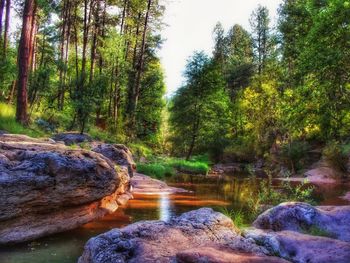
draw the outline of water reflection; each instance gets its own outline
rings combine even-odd
[[[138,195],[133,195],[135,199],[131,201],[123,208],[119,209],[113,214],[74,230],[44,238],[34,242],[8,247],[0,248],[0,263],[14,263],[29,262],[42,263],[46,262],[69,263],[76,262],[82,251],[85,243],[89,238],[114,228],[122,227],[134,222],[142,220],[169,220],[172,216],[180,214],[184,212],[202,207],[212,207],[219,210],[222,206],[231,209],[240,209],[245,206],[247,201],[252,194],[256,194],[259,189],[261,180],[269,180],[252,177],[235,177],[231,176],[213,177],[204,177],[185,175],[167,178],[168,185],[185,188],[194,192],[192,193],[149,195],[142,194]],[[322,205],[345,205],[350,203],[340,198],[350,189],[350,184],[341,184],[326,188],[322,187],[316,187],[316,194]],[[275,188],[279,186],[279,181],[271,181]]]
[[[160,196],[160,207],[159,211],[160,211],[159,219],[163,221],[169,221],[169,220],[171,216],[170,209],[170,205],[169,194],[165,193],[162,193]]]

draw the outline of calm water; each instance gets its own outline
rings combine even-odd
[[[122,227],[134,222],[142,220],[151,220],[155,219],[168,220],[171,216],[178,215],[184,212],[202,207],[212,207],[217,210],[226,207],[229,209],[241,209],[252,194],[257,192],[260,186],[260,181],[269,179],[246,178],[242,177],[224,176],[220,178],[206,178],[195,176],[184,175],[166,179],[170,185],[187,189],[192,191],[192,193],[168,195],[170,194],[154,195],[134,195],[135,199],[129,202],[127,206],[118,210],[116,213],[107,216],[100,220],[85,225],[75,230],[59,234],[54,235],[32,242],[14,246],[0,248],[0,263],[44,263],[49,262],[56,263],[67,263],[76,262],[82,251],[84,245],[89,238],[114,228]],[[321,205],[345,205],[350,203],[339,197],[350,191],[350,183],[340,185],[321,188],[317,187],[315,193],[315,198],[319,199]],[[274,180],[273,185],[278,188],[279,183]]]

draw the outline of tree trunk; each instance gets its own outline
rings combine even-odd
[[[140,56],[137,68],[137,73],[136,77],[134,93],[133,102],[132,107],[133,105],[132,114],[132,125],[134,128],[136,119],[136,113],[138,102],[140,90],[142,71],[143,73],[144,58],[146,43],[148,24],[151,6],[152,4],[152,0],[148,0],[148,4],[145,18],[143,34],[142,39],[142,43],[141,47]]]
[[[3,49],[4,57],[6,57],[7,48],[8,44],[8,36],[10,20],[11,1],[12,0],[6,0],[6,16],[5,21],[4,38]],[[1,29],[0,31],[0,36],[1,34]]]
[[[34,37],[32,36],[34,32],[33,28],[36,11],[36,4],[35,0],[26,0],[23,13],[23,21],[18,53],[19,58],[18,61],[19,70],[18,73],[18,83],[17,98],[16,119],[20,124],[26,125],[28,124],[27,101],[27,87],[29,74],[30,58],[30,52],[33,46],[33,42]]]
[[[2,32],[2,27],[3,13],[5,4],[5,0],[0,0],[0,38],[1,40]]]
[[[65,0],[63,4],[63,7],[61,15],[62,23],[61,33],[60,50],[60,57],[61,63],[63,63],[65,56],[65,43],[66,29],[67,19],[68,7],[67,9],[68,2],[69,1]],[[59,72],[59,83],[57,99],[57,106],[58,110],[62,110],[61,99],[63,95],[61,95],[65,92],[63,91],[64,89],[63,85],[64,85],[63,81],[63,77],[65,69],[62,65]]]

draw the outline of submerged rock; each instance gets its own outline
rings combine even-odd
[[[254,227],[262,229],[268,229],[276,231],[288,230],[307,233],[310,232],[320,232],[331,237],[344,241],[350,242],[350,206],[317,207],[314,207],[306,203],[294,202],[290,202],[281,204],[268,210],[259,216],[253,224]]]
[[[209,208],[203,208],[172,218],[169,222],[159,221],[144,221],[133,224],[121,229],[115,229],[91,239],[86,243],[83,255],[79,258],[79,263],[88,263],[129,262],[210,262],[247,262],[285,262],[284,260],[273,257],[265,256],[266,250],[256,245],[253,241],[242,238],[232,221],[232,220],[220,213],[216,212]]]
[[[117,167],[112,161],[101,154],[81,149],[73,150],[61,144],[35,139],[21,135],[0,135],[0,244],[16,243],[35,239],[50,234],[72,229],[116,210],[119,204],[123,204],[131,196],[129,192],[130,184],[130,176],[127,168]]]
[[[135,173],[135,174],[132,179],[131,182],[133,189],[133,193],[138,194],[166,194],[183,193],[190,192],[184,189],[169,186],[164,182],[139,173]]]

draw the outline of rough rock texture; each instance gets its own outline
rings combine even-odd
[[[256,245],[253,241],[245,239],[239,235],[232,221],[227,217],[208,208],[203,208],[172,218],[169,222],[157,221],[144,221],[133,224],[121,229],[115,229],[91,239],[87,242],[83,255],[79,258],[79,263],[83,263],[92,262],[96,263],[121,262],[191,262],[234,262],[229,260],[234,258],[239,262],[285,262],[284,260],[273,257],[268,257],[263,254],[268,252],[263,248]],[[224,251],[225,255],[222,259],[218,251]],[[248,261],[249,257],[253,260]],[[217,252],[216,257],[213,255]]]
[[[268,210],[259,216],[253,224],[254,227],[262,229],[270,229],[274,231],[290,230],[300,232],[307,232],[311,229],[317,229],[325,233],[328,235],[337,239],[350,242],[350,206],[328,207],[314,207],[305,203],[291,202],[281,204]]]
[[[92,146],[92,151],[99,153],[111,160],[118,165],[127,167],[130,175],[133,175],[133,173],[136,169],[136,165],[132,157],[132,155],[129,149],[125,146],[121,144],[113,144],[97,143],[93,143]]]
[[[249,239],[253,240],[258,244],[268,250],[270,254],[277,255],[293,262],[302,263],[326,263],[330,262],[337,263],[343,263],[350,262],[350,206],[342,206],[336,207],[332,206],[326,207],[314,207],[305,203],[293,202],[281,204],[268,210],[259,216],[252,225],[259,229],[249,229],[244,231],[244,236]]]
[[[41,140],[19,135],[0,135],[0,244],[20,242],[30,240],[50,234],[74,228],[104,215],[109,212],[113,212],[118,208],[118,204],[124,204],[130,196],[129,192],[130,184],[130,177],[127,169],[122,167],[117,169],[112,161],[98,153],[81,149],[73,151],[62,144]]]
[[[202,247],[186,250],[177,254],[176,257],[177,262],[182,263],[196,263],[200,262],[211,263],[231,263],[235,262],[244,263],[267,263],[265,262],[274,263],[278,263],[289,262],[278,258],[259,255],[256,255],[252,253],[244,253],[232,250],[225,247],[215,246],[210,247]]]
[[[254,240],[259,244],[268,249],[271,254],[277,255],[293,262],[300,263],[350,263],[350,243],[330,238],[317,236],[308,235],[292,231],[283,231],[277,232],[254,229],[252,230],[248,230],[244,233],[246,238]]]
[[[92,142],[92,138],[88,135],[87,134],[83,134],[72,132],[68,133],[63,133],[55,134],[52,138],[53,140],[61,142],[61,141],[65,143],[66,145],[70,145],[82,143],[87,142]]]
[[[168,193],[170,194],[175,193],[179,193],[190,192],[186,190],[179,188],[169,186],[164,182],[139,173],[135,173],[132,179],[131,178],[131,182],[133,189],[133,193],[136,194],[157,194]]]

